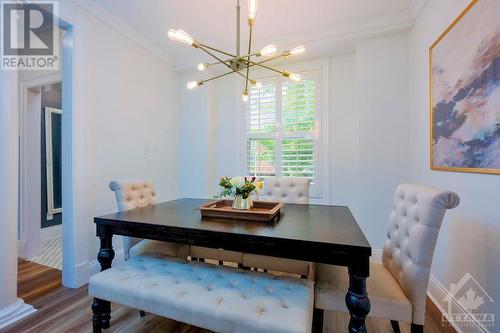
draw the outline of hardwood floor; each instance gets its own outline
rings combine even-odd
[[[21,259],[18,259],[18,285],[17,292],[19,298],[23,299],[26,303],[31,304],[32,302],[56,289],[60,288],[62,284],[62,275],[61,271],[56,269]]]
[[[85,286],[75,289],[56,287],[55,291],[53,286],[60,284],[60,270],[58,276],[48,268],[52,278],[43,276],[42,272],[47,268],[33,266],[20,261],[20,269],[24,273],[20,276],[19,287],[23,293],[32,299],[29,303],[39,310],[36,313],[1,331],[3,333],[48,333],[69,332],[74,333],[91,332],[91,300],[88,296],[87,287]],[[139,311],[112,303],[112,317],[110,329],[103,331],[107,333],[117,332],[186,333],[208,333],[209,331],[150,314],[143,318],[139,317]],[[325,332],[347,332],[348,315],[340,313],[325,312]],[[392,332],[389,321],[371,318],[367,319],[367,327],[369,332],[381,333]],[[426,316],[426,324],[424,332],[428,333],[447,332],[434,317],[431,312],[427,311]],[[401,328],[402,333],[410,333],[409,325],[402,323]],[[29,292],[32,286],[36,291]]]

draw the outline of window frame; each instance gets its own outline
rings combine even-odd
[[[328,59],[321,59],[302,63],[297,63],[284,66],[278,66],[277,68],[282,70],[286,69],[293,72],[300,73],[303,79],[307,79],[312,78],[316,80],[315,93],[315,110],[316,126],[312,136],[315,140],[315,149],[314,153],[315,165],[315,182],[310,187],[310,191],[309,196],[312,203],[328,204],[329,200],[329,174],[328,170],[329,162],[329,131],[330,125],[328,107],[328,95],[329,89],[328,85],[329,63]],[[266,139],[264,138],[276,139],[276,152],[275,163],[275,171],[276,175],[282,175],[282,140],[284,139],[297,137],[297,135],[288,136],[283,130],[281,104],[282,106],[282,82],[286,82],[286,78],[272,74],[268,71],[258,69],[251,71],[251,78],[259,81],[264,84],[269,83],[273,83],[276,88],[276,127],[274,137],[266,133],[264,134],[259,133],[249,136],[247,132],[247,104],[240,102],[241,108],[240,126],[241,140],[239,159],[241,174],[246,174],[247,170],[247,160],[248,156],[247,145],[248,139]],[[244,81],[239,84],[242,90],[244,87]],[[299,132],[288,132],[288,135],[292,133],[296,134]],[[309,134],[310,130],[302,132]]]

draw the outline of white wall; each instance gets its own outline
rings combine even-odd
[[[331,193],[322,202],[349,206],[375,249],[382,248],[386,225],[394,189],[398,183],[409,180],[408,138],[408,34],[402,34],[358,43],[355,54],[340,55],[329,58],[329,116],[328,169],[330,182],[326,186],[330,188],[324,193]],[[243,115],[239,77],[231,76],[214,81],[189,92],[185,87],[185,82],[205,77],[195,72],[183,73],[179,84],[181,91],[179,152],[180,194],[185,197],[210,197],[217,192],[218,177],[225,175],[231,176],[244,174],[241,161],[244,157],[241,150],[244,146],[241,123]]]
[[[359,166],[359,184],[358,188],[359,202],[359,210],[358,219],[374,249],[382,249],[386,234],[388,215],[392,206],[393,193],[399,183],[408,181],[409,177],[409,125],[408,56],[408,36],[404,34],[365,41],[358,43],[356,50],[356,91],[358,115],[359,146],[358,150]]]
[[[460,195],[461,203],[456,209],[448,211],[439,237],[432,268],[432,273],[439,283],[448,289],[451,282],[456,284],[466,272],[470,272],[496,301],[495,311],[497,319],[500,314],[500,282],[500,231],[500,175],[474,174],[431,171],[429,167],[429,97],[428,48],[470,2],[466,0],[430,0],[418,18],[410,36],[410,55],[411,119],[410,151],[411,165],[410,174],[413,181],[432,185],[454,191]],[[437,288],[433,295],[441,301]]]
[[[90,36],[89,41],[89,90],[90,100],[89,107],[90,171],[91,177],[90,198],[91,216],[117,211],[114,195],[108,188],[109,181],[115,179],[150,179],[156,184],[159,202],[177,198],[177,182],[178,178],[176,165],[177,113],[178,104],[177,91],[177,77],[172,70],[171,66],[99,20],[89,15]],[[91,262],[97,254],[98,244],[93,223],[89,221],[91,231],[90,235],[89,258]],[[114,242],[115,251],[122,248],[121,241],[117,236]]]

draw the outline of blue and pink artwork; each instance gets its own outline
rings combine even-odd
[[[500,174],[500,8],[498,0],[474,0],[449,28],[437,40],[430,48],[431,90],[431,168],[435,170],[489,173]]]

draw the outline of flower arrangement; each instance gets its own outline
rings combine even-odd
[[[250,177],[252,178],[244,177],[236,177],[232,178],[228,177],[221,177],[219,184],[222,188],[218,196],[222,198],[227,197],[241,196],[243,200],[249,198],[252,192],[260,190],[263,186],[263,182],[260,180],[256,180],[256,177]]]

